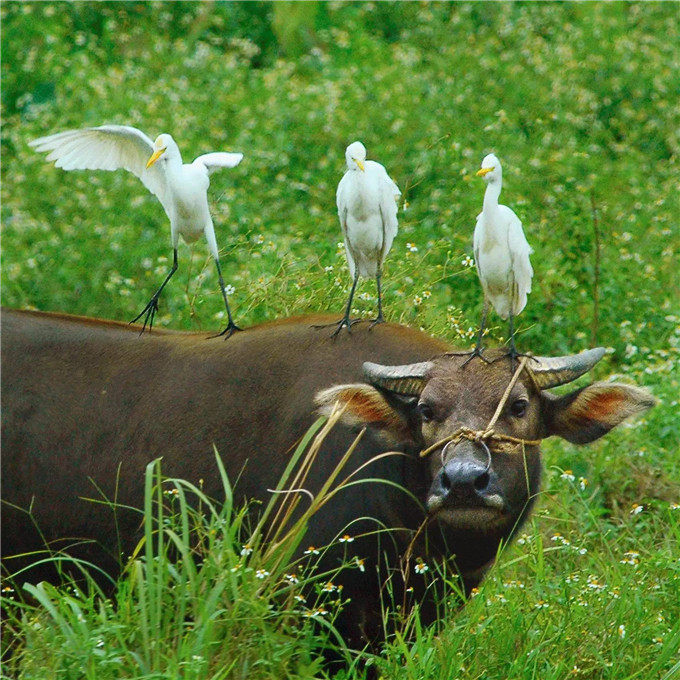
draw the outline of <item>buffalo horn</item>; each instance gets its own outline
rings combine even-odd
[[[405,365],[387,366],[365,361],[363,365],[363,372],[370,383],[395,393],[406,396],[418,396],[422,391],[427,381],[427,374],[433,366],[433,362],[424,362]]]
[[[587,350],[578,354],[560,357],[534,357],[530,359],[527,365],[533,375],[536,385],[542,389],[546,389],[569,383],[590,370],[605,355],[605,349],[601,347]]]

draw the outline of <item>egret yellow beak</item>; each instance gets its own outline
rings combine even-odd
[[[363,161],[357,159],[353,159],[359,168],[362,172],[365,171],[365,166]]]
[[[494,167],[490,167],[486,168],[482,168],[476,172],[476,176],[482,177],[486,175],[495,169]]]
[[[165,148],[158,149],[154,152],[147,162],[146,167],[147,169],[153,165],[161,156],[166,150],[167,147],[163,147]]]

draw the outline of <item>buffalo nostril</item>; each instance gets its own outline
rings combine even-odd
[[[443,474],[441,474],[440,482],[442,490],[446,492],[450,491],[452,484],[451,480],[448,474],[446,474],[446,471],[443,471]]]
[[[440,471],[433,483],[431,490],[431,498],[437,500],[437,503],[444,503],[463,506],[489,505],[489,499],[496,497],[500,498],[496,489],[495,476],[491,468],[474,458],[461,456],[447,462]]]
[[[480,475],[474,480],[473,485],[475,489],[479,492],[484,491],[488,486],[490,481],[490,477],[489,473],[485,471],[484,473]]]

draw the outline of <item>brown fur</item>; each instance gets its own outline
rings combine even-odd
[[[409,454],[382,458],[365,466],[362,477],[386,480],[348,487],[318,513],[309,527],[304,544],[328,545],[346,531],[369,534],[384,525],[394,530],[388,539],[370,535],[327,555],[327,567],[335,567],[343,552],[367,560],[367,573],[343,572],[345,594],[353,600],[338,624],[350,645],[381,636],[381,585],[406,555],[438,560],[454,555],[466,589],[477,585],[500,545],[525,518],[540,483],[540,458],[537,445],[520,454],[493,452],[488,473],[505,501],[502,510],[444,496],[438,511],[427,518],[423,508],[440,489],[444,466],[488,460],[480,446],[468,441],[421,461],[417,452],[462,426],[480,430],[487,425],[512,374],[507,358],[488,365],[476,358],[464,367],[464,357],[442,356],[449,346],[420,332],[393,324],[359,324],[331,339],[333,328],[314,329],[330,317],[299,317],[256,326],[225,340],[200,333],[157,331],[139,337],[138,329],[122,324],[56,314],[4,310],[2,316],[2,470],[3,488],[2,543],[5,570],[13,571],[20,563],[9,556],[43,547],[27,515],[15,509],[32,507],[33,517],[51,546],[69,545],[76,538],[95,539],[98,544],[78,547],[80,555],[115,572],[119,547],[127,555],[139,537],[139,514],[118,510],[116,527],[111,509],[82,499],[104,497],[141,509],[144,471],[149,461],[162,456],[164,474],[203,483],[206,494],[219,498],[222,491],[212,449],[216,446],[240,498],[268,499],[287,463],[292,449],[315,419],[318,403],[328,410],[337,399],[346,403],[345,422],[330,432],[305,486],[315,494],[364,425],[369,428],[350,459],[348,474],[390,449]],[[598,386],[560,397],[538,391],[525,374],[514,387],[495,430],[529,440],[557,434],[573,441],[590,441],[649,403],[636,388]],[[393,365],[437,359],[422,393],[410,399],[364,383],[362,365],[366,361]],[[423,424],[415,408],[418,400],[430,403],[436,418]],[[512,416],[512,403],[525,399],[530,403],[525,417]],[[432,589],[423,618],[435,617],[436,594]],[[428,526],[413,545],[411,539],[426,518]],[[392,583],[397,601],[408,583]],[[424,596],[421,578],[415,580],[417,599]]]

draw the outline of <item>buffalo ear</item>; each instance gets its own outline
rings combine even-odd
[[[597,382],[568,394],[557,397],[544,393],[547,398],[545,413],[547,436],[556,435],[576,444],[584,444],[596,440],[629,417],[645,411],[655,404],[655,398],[647,391],[636,387],[623,384]]]
[[[409,421],[408,412],[408,405],[412,400],[407,401],[402,400],[398,403],[383,391],[364,383],[353,384],[337,385],[318,392],[315,397],[315,402],[318,407],[318,412],[323,415],[329,415],[337,402],[344,410],[340,420],[347,425],[373,428],[381,431],[384,437],[393,442],[413,441],[413,431]]]

